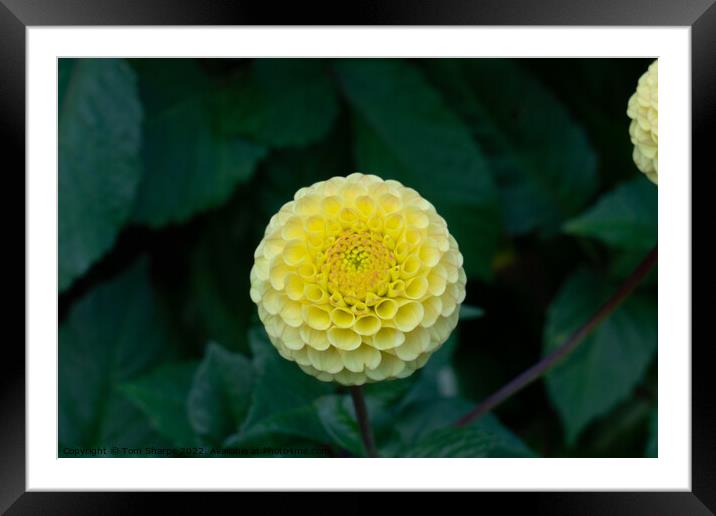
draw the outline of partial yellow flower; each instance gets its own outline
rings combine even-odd
[[[632,143],[634,144],[633,159],[639,170],[646,174],[651,181],[658,184],[658,60],[655,60],[644,74],[640,77],[636,91],[629,100],[627,114],[632,120],[629,131]]]
[[[335,177],[302,189],[271,218],[263,239],[255,251],[255,262],[250,274],[252,299],[258,306],[258,313],[273,344],[284,358],[294,361],[307,373],[323,381],[335,381],[344,385],[354,385],[408,376],[426,363],[430,355],[443,344],[457,324],[460,305],[465,297],[466,276],[463,267],[463,257],[443,218],[438,215],[433,205],[413,190],[396,181],[357,173],[345,177]]]

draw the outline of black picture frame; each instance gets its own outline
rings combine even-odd
[[[713,175],[713,160],[709,144],[716,120],[716,5],[713,0],[605,0],[597,3],[583,0],[432,0],[337,2],[327,5],[308,3],[247,2],[240,0],[91,0],[0,0],[0,128],[6,179],[15,178],[13,197],[25,198],[25,150],[25,30],[31,26],[94,25],[516,25],[691,26],[692,70],[692,168],[705,176]],[[716,434],[713,374],[709,374],[713,345],[710,339],[692,340],[692,492],[591,493],[484,493],[479,496],[492,498],[499,503],[501,511],[524,507],[535,513],[562,514],[712,514],[716,509]],[[25,493],[25,354],[17,339],[6,339],[0,364],[0,419],[2,426],[0,444],[0,512],[10,509],[7,514],[82,514],[131,513],[146,506],[146,496],[129,493]],[[179,503],[185,511],[190,509],[195,497],[160,494],[162,504]],[[16,250],[9,254],[14,277],[19,279],[18,270],[25,270],[26,257],[23,244],[22,257]],[[348,503],[351,513],[372,505],[371,496],[359,497]],[[24,283],[22,299],[12,303],[25,314]],[[16,221],[18,212],[13,208],[5,220]],[[698,282],[702,290],[709,282]]]

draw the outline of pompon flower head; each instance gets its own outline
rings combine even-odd
[[[639,170],[646,174],[651,181],[658,184],[658,62],[656,59],[640,78],[635,92],[628,101],[627,115],[632,119],[629,131],[632,143],[634,144],[633,159]]]
[[[406,377],[425,364],[431,354],[443,344],[457,324],[460,305],[465,297],[466,276],[463,267],[463,257],[443,218],[438,215],[433,205],[413,190],[396,181],[357,173],[345,177],[335,177],[302,189],[271,218],[262,240],[255,251],[255,262],[250,274],[252,298],[271,341],[284,358],[294,361],[306,372],[321,380],[350,385]]]

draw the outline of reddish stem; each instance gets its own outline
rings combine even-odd
[[[353,402],[364,446],[368,457],[380,457],[375,446],[372,429],[369,420],[366,406],[362,388],[361,386],[350,386],[350,392]]]

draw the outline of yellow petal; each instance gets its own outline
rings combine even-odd
[[[296,301],[300,300],[303,296],[304,290],[304,282],[296,273],[290,273],[286,275],[284,282],[285,288],[284,289],[289,299]]]
[[[429,223],[429,219],[425,212],[414,207],[410,207],[405,210],[406,223],[409,227],[421,229],[427,228]]]
[[[395,255],[398,261],[401,261],[405,259],[410,251],[410,245],[406,242],[401,242],[396,245],[395,250]]]
[[[423,305],[415,301],[411,301],[400,306],[394,319],[395,324],[397,328],[404,332],[409,332],[418,326],[423,318],[424,312]]]
[[[350,350],[355,349],[361,344],[362,340],[360,336],[351,329],[333,327],[329,329],[327,334],[329,342],[336,348],[344,350]]]
[[[287,299],[285,295],[281,294],[274,290],[268,290],[262,298],[262,302],[264,307],[269,314],[274,315],[279,314],[286,300]]]
[[[293,350],[298,350],[304,347],[305,345],[298,329],[290,326],[286,326],[280,337],[282,342],[288,349]]]
[[[327,338],[326,332],[315,330],[305,325],[300,327],[300,333],[302,339],[306,345],[320,351],[326,350],[330,347],[330,343]]]
[[[378,201],[378,205],[384,214],[390,214],[399,210],[402,206],[401,200],[396,196],[390,193],[385,194],[381,195]]]
[[[316,195],[305,195],[300,198],[296,200],[295,207],[295,212],[301,215],[306,216],[315,215],[321,211],[321,198]]]
[[[344,227],[351,227],[359,218],[357,211],[351,208],[343,208],[339,214],[339,220]]]
[[[282,253],[286,245],[286,241],[279,238],[273,239],[264,240],[263,254],[265,258],[270,261],[271,260]]]
[[[428,245],[423,245],[420,250],[419,257],[423,264],[428,267],[432,267],[436,266],[439,262],[441,257],[441,252],[435,247]]]
[[[422,352],[424,342],[429,342],[430,338],[429,332],[421,328],[425,336],[418,330],[417,336],[408,334],[404,343],[395,349],[396,356],[402,360],[407,361],[415,360]]]
[[[402,345],[405,340],[405,336],[404,333],[394,328],[383,327],[372,337],[371,345],[377,349],[382,350],[392,349]]]
[[[402,233],[404,226],[404,221],[403,216],[399,213],[392,213],[385,218],[383,228],[384,226],[384,231],[394,239],[396,240]]]
[[[344,367],[343,362],[338,350],[330,348],[324,351],[319,351],[313,348],[308,348],[308,357],[313,367],[320,371],[323,371],[332,374],[338,373]]]
[[[304,233],[303,222],[301,217],[293,217],[281,228],[281,237],[285,240],[291,240],[300,239],[304,237]]]
[[[328,296],[325,290],[315,284],[305,284],[304,289],[304,295],[307,301],[313,304],[322,304],[328,302]]]
[[[389,299],[384,299],[375,306],[375,309],[377,316],[384,320],[389,320],[393,318],[397,312],[398,308],[396,301]]]
[[[434,296],[442,296],[446,289],[447,285],[447,279],[441,275],[435,270],[434,270],[429,273],[427,277],[428,285],[428,291]]]
[[[303,263],[298,269],[298,273],[301,278],[305,281],[309,281],[313,279],[316,274],[316,270],[315,266],[311,263]]]
[[[276,290],[283,290],[285,285],[285,276],[289,273],[291,269],[284,263],[280,260],[275,260],[271,265],[269,272],[269,279],[272,287]]]
[[[321,235],[325,233],[326,229],[326,221],[322,216],[318,215],[314,215],[307,218],[305,222],[305,226],[306,230],[309,234],[317,235]]]
[[[331,312],[331,321],[339,328],[349,328],[353,326],[355,319],[355,315],[348,309],[338,307],[340,308],[334,308]]]
[[[303,241],[299,240],[294,240],[287,244],[282,254],[283,259],[287,265],[294,266],[301,264],[304,260],[308,259],[308,252]]]
[[[371,315],[365,315],[357,318],[353,327],[354,331],[360,335],[367,336],[373,335],[378,332],[381,327],[381,323],[379,318],[375,316]]]
[[[400,296],[404,293],[405,287],[405,282],[402,280],[397,280],[390,283],[388,287],[388,297],[393,298]]]
[[[302,309],[303,315],[303,319],[308,326],[316,330],[327,330],[331,324],[330,313],[326,309],[313,305],[304,305]]]
[[[309,347],[305,346],[298,350],[290,350],[289,357],[293,360],[300,365],[309,366],[311,365],[310,359],[308,357],[308,348]]]
[[[365,373],[368,377],[377,381],[398,375],[405,369],[405,362],[396,357],[386,353],[382,353],[381,362],[375,369],[366,369]]]
[[[358,197],[363,196],[366,192],[365,188],[358,182],[348,180],[343,186],[340,190],[339,196],[343,198],[345,205],[353,205]]]
[[[425,300],[422,303],[424,310],[423,318],[420,325],[427,328],[433,325],[437,319],[441,316],[443,305],[442,301],[440,297],[430,297]]]
[[[406,279],[416,275],[420,269],[421,263],[420,258],[414,254],[407,257],[403,262],[400,269],[402,279]]]
[[[340,351],[344,366],[350,371],[357,373],[363,372],[366,367],[373,369],[379,365],[381,360],[381,352],[371,346],[361,345],[361,346],[351,351]]]
[[[257,279],[264,281],[268,280],[269,276],[269,260],[261,256],[257,257],[252,268],[252,273],[255,274]]]
[[[410,299],[416,300],[421,298],[427,293],[429,285],[427,279],[423,276],[413,278],[408,281],[405,287],[405,296]]]
[[[286,300],[281,310],[280,315],[286,324],[297,329],[303,322],[302,309],[302,305],[296,301]]]
[[[329,218],[336,217],[340,211],[342,209],[343,205],[340,199],[336,196],[330,196],[323,199],[322,204],[322,213]]]
[[[366,219],[370,219],[374,213],[376,209],[376,204],[370,196],[363,195],[356,198],[355,202],[355,206],[357,210],[362,217]]]
[[[418,230],[414,228],[410,228],[405,231],[404,236],[405,242],[411,249],[417,247],[422,241],[423,236],[422,235],[422,231]]]

